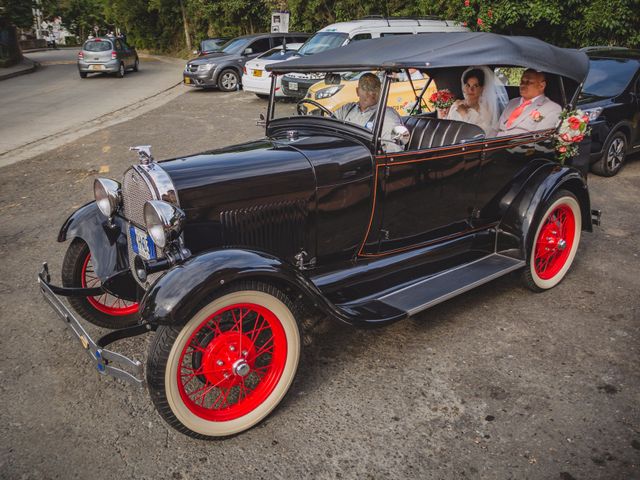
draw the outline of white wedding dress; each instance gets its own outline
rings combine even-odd
[[[469,108],[465,111],[459,110],[458,108],[463,102],[459,100],[452,105],[446,118],[450,120],[456,120],[477,125],[484,130],[486,138],[490,138],[495,137],[498,131],[498,121],[493,119],[493,115],[480,103],[477,111],[473,108]]]

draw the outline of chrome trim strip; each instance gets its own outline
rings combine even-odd
[[[162,168],[159,164],[154,162],[144,165],[134,165],[133,167],[145,177],[145,179],[149,179],[151,183],[148,183],[152,192],[154,192],[157,196],[156,200],[162,200],[170,203],[176,206],[180,207],[177,191],[169,175]]]

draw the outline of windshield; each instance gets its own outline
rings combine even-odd
[[[202,49],[203,51],[207,51],[218,50],[220,46],[224,44],[224,40],[206,40],[202,42]]]
[[[86,51],[96,52],[100,52],[112,50],[112,46],[110,41],[95,39],[97,40],[87,41],[83,48]]]
[[[259,58],[263,60],[271,60],[280,61],[289,59],[297,53],[296,49],[290,50],[292,49],[287,49],[286,51],[281,48],[275,48],[260,56]]]
[[[243,38],[241,39],[235,39],[231,40],[225,44],[221,48],[220,46],[220,51],[225,52],[223,53],[229,54],[236,53],[244,49],[244,47],[249,43],[250,39]]]
[[[591,59],[589,72],[582,91],[582,96],[611,97],[619,95],[625,88],[629,84],[638,68],[638,61],[619,59]]]
[[[310,55],[335,48],[342,46],[348,37],[347,33],[327,32],[320,32],[311,37],[297,52],[301,55]]]

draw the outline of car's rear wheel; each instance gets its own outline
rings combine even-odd
[[[123,78],[125,74],[126,69],[125,68],[124,63],[120,63],[119,68],[117,74],[116,74],[118,78]]]
[[[159,413],[170,425],[183,433],[199,438],[212,438],[233,435],[253,427],[267,416],[281,401],[291,386],[297,370],[301,349],[300,333],[293,304],[282,292],[272,286],[256,282],[242,283],[212,299],[183,326],[163,326],[158,329],[151,346],[147,366],[147,381],[153,401]]]
[[[98,296],[92,297],[68,297],[70,305],[84,318],[95,325],[106,328],[115,329],[122,328],[134,325],[138,322],[138,303],[122,299],[107,293]],[[75,239],[70,245],[63,260],[62,273],[63,286],[78,288],[93,288],[101,286],[101,282],[95,272],[91,257],[91,253],[87,244],[82,239]]]
[[[620,132],[616,132],[606,143],[602,157],[592,165],[592,171],[598,175],[610,177],[615,175],[620,171],[624,164],[626,158],[627,144],[627,139],[624,133]]]
[[[524,281],[526,286],[534,291],[542,291],[552,288],[562,280],[571,266],[578,248],[581,234],[581,208],[576,198],[571,192],[564,190],[559,190],[545,206],[542,214],[539,218],[535,234],[528,250],[527,266],[524,271]]]
[[[219,89],[226,92],[237,90],[239,85],[239,78],[238,74],[235,70],[231,69],[226,69],[221,72],[218,82]]]
[[[140,71],[139,70],[139,59],[140,58],[136,57],[135,62],[133,67],[133,71],[136,72]]]
[[[80,77],[84,79],[85,78],[87,78],[87,74],[88,76],[87,72],[79,72]]]

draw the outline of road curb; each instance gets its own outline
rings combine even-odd
[[[7,68],[12,71],[4,73],[0,72],[0,81],[4,80],[18,76],[34,72],[38,68],[40,67],[40,64],[27,58],[23,58],[19,65]]]

